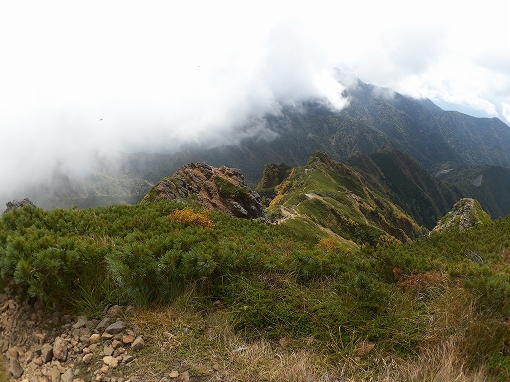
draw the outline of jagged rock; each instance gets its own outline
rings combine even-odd
[[[103,358],[103,362],[104,364],[110,366],[108,367],[114,368],[118,367],[118,359],[110,355],[108,355]]]
[[[477,200],[470,198],[463,198],[454,205],[453,209],[442,218],[431,232],[432,233],[442,232],[455,230],[460,231],[470,228],[477,224],[483,224],[491,221],[490,217],[481,207]]]
[[[122,338],[122,342],[125,344],[132,344],[135,339],[135,337],[129,334],[124,334]]]
[[[106,345],[105,345],[103,349],[103,354],[106,356],[111,356],[113,354],[114,350],[112,346]]]
[[[54,382],[59,382],[61,381],[61,377],[60,372],[57,367],[53,367],[51,370],[50,374],[51,376],[51,381]]]
[[[137,351],[141,349],[145,344],[143,338],[140,336],[138,336],[131,345],[131,349],[134,351]]]
[[[99,342],[101,338],[101,336],[99,334],[95,333],[89,337],[88,342],[90,344],[94,344]]]
[[[9,372],[13,377],[17,379],[21,377],[23,375],[24,371],[24,369],[22,368],[20,363],[18,359],[11,359],[10,361],[9,368]]]
[[[122,311],[122,307],[118,305],[114,305],[108,309],[107,314],[110,317],[115,318],[119,316]]]
[[[89,364],[91,361],[93,357],[93,354],[91,353],[87,353],[89,354],[84,355],[82,359],[82,362],[85,364]]]
[[[58,336],[55,340],[53,347],[53,357],[61,361],[65,361],[67,360],[68,352],[68,341]]]
[[[260,196],[256,191],[250,190],[245,181],[241,170],[224,167],[216,168],[202,162],[185,165],[177,170],[172,177],[165,177],[155,186],[151,190],[143,200],[147,201],[162,198],[166,198],[174,200],[181,200],[194,195],[206,209],[216,209],[237,217],[250,219],[265,218],[265,213],[262,205]]]
[[[8,202],[6,203],[7,209],[3,212],[5,213],[13,209],[23,208],[26,205],[36,208],[36,206],[27,198],[26,198],[21,201],[19,201],[13,200],[12,202]]]
[[[87,317],[83,316],[80,316],[77,321],[72,327],[74,329],[78,329],[84,327],[88,321]]]
[[[106,317],[102,319],[96,327],[96,329],[100,329],[105,328],[109,326],[111,322],[111,319],[108,317]]]
[[[120,333],[126,329],[126,325],[125,322],[121,321],[118,321],[108,326],[105,330],[106,333],[112,335],[114,335]]]
[[[67,369],[61,376],[61,381],[64,382],[73,382],[74,378],[74,373],[72,369]]]
[[[44,344],[41,349],[41,358],[44,363],[50,362],[53,357],[53,346],[52,346],[49,344]]]

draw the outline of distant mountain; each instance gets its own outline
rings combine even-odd
[[[430,229],[434,227],[439,219],[450,210],[457,201],[464,196],[463,192],[453,185],[439,181],[414,159],[409,155],[390,146],[386,146],[377,152],[370,154],[356,154],[345,163],[355,168],[366,178],[369,185],[383,195],[387,197],[394,203],[399,206],[421,224]]]
[[[237,145],[228,145],[212,148],[193,146],[174,154],[149,154],[143,153],[121,154],[115,166],[103,166],[96,175],[83,181],[87,192],[83,192],[84,186],[74,188],[57,184],[51,192],[53,200],[58,200],[64,189],[67,200],[76,200],[84,196],[89,199],[111,197],[113,192],[105,184],[112,183],[114,192],[123,189],[130,198],[139,198],[164,176],[169,176],[180,167],[190,162],[206,162],[214,167],[224,166],[241,169],[248,185],[255,188],[267,163],[284,163],[291,167],[305,165],[312,154],[317,150],[326,152],[335,160],[344,161],[356,154],[374,154],[382,147],[390,146],[412,157],[428,171],[434,173],[451,168],[464,168],[475,165],[510,166],[510,127],[496,118],[476,118],[456,112],[444,111],[429,100],[417,100],[386,89],[364,83],[356,78],[349,77],[338,70],[338,81],[349,85],[342,95],[348,99],[348,106],[341,110],[334,110],[320,99],[311,100],[298,107],[283,106],[279,116],[266,116],[265,126],[271,133],[244,139]],[[498,216],[508,212],[502,207],[507,201],[500,200],[496,190],[499,186],[493,183],[485,183],[490,190],[483,187],[471,192],[491,215]],[[430,210],[423,219],[430,226],[435,218],[442,216],[439,211]],[[484,204],[484,199],[494,207],[488,208]],[[132,186],[132,180],[141,188]],[[28,194],[33,200],[39,198]],[[272,140],[266,136],[276,136]]]
[[[444,111],[429,100],[414,99],[386,89],[363,83],[358,79],[349,79],[339,70],[339,81],[351,84],[343,94],[349,101],[348,106],[339,111],[333,109],[320,100],[311,100],[298,107],[283,106],[281,116],[266,116],[266,126],[276,138],[269,140],[261,136],[246,138],[237,145],[227,145],[209,149],[190,147],[185,151],[170,155],[127,154],[123,166],[126,172],[136,177],[156,182],[164,175],[168,175],[184,164],[191,162],[204,161],[215,166],[225,165],[242,169],[249,184],[256,185],[266,163],[285,163],[291,166],[305,165],[312,153],[318,150],[325,151],[336,160],[346,160],[356,153],[373,153],[385,145],[390,145],[410,155],[432,173],[452,164],[465,165],[486,165],[510,166],[510,127],[497,118],[477,118],[456,112]]]
[[[423,236],[426,231],[410,216],[402,209],[372,187],[369,181],[351,166],[332,160],[325,152],[316,152],[311,157],[307,165],[293,168],[285,179],[274,188],[276,195],[269,205],[268,214],[272,219],[290,227],[297,233],[319,237],[332,237],[340,240],[346,248],[358,246],[367,243],[375,246],[378,242],[397,239],[403,242]]]
[[[448,168],[441,171],[436,174],[436,178],[453,185],[461,194],[479,201],[484,210],[488,212],[493,219],[505,216],[510,213],[510,168],[498,166],[486,165],[484,166],[457,166]]]

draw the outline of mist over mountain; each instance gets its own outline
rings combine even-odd
[[[64,170],[53,173],[51,183],[24,191],[24,196],[28,196],[45,206],[70,205],[76,204],[82,206],[110,203],[139,201],[150,187],[164,176],[169,176],[180,167],[191,162],[206,162],[213,166],[227,166],[241,169],[249,185],[256,186],[267,163],[284,163],[290,167],[305,165],[316,150],[327,152],[334,160],[345,161],[354,155],[376,153],[384,146],[390,146],[412,157],[432,175],[445,169],[484,165],[508,167],[510,163],[510,127],[497,118],[477,118],[456,112],[444,111],[429,100],[407,97],[392,90],[364,83],[357,78],[337,70],[335,75],[340,87],[346,88],[341,94],[347,106],[339,110],[323,99],[311,98],[299,104],[282,104],[279,114],[267,114],[263,121],[264,129],[250,133],[237,144],[228,144],[211,147],[198,144],[187,144],[182,150],[172,154],[130,153],[117,153],[113,159],[107,156],[99,157],[94,174],[82,177],[69,177]],[[506,214],[507,209],[497,197],[479,195],[485,187],[473,192],[455,192],[456,195],[479,197],[482,204],[494,217]],[[448,196],[448,202],[437,211],[429,213],[421,222],[433,227],[437,218],[452,206],[455,200]],[[497,194],[498,182],[492,182],[489,193]],[[250,127],[238,126],[241,131]]]

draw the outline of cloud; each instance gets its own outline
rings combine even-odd
[[[335,79],[324,52],[307,37],[306,26],[297,21],[276,22],[266,33],[255,36],[242,29],[231,19],[225,20],[225,28],[218,30],[203,29],[196,19],[187,24],[179,23],[184,29],[168,26],[167,18],[160,15],[173,10],[166,4],[157,11],[139,7],[136,3],[129,3],[124,7],[112,7],[109,3],[96,9],[82,5],[77,9],[61,3],[69,20],[63,21],[41,6],[25,22],[25,28],[32,22],[41,27],[39,17],[47,17],[49,26],[40,33],[34,27],[28,31],[19,30],[18,43],[10,47],[14,56],[9,63],[10,71],[0,75],[7,85],[4,90],[12,94],[0,105],[2,129],[8,146],[0,151],[0,161],[11,164],[0,172],[1,193],[10,193],[28,180],[35,182],[51,179],[55,168],[71,176],[77,176],[93,168],[98,157],[110,156],[117,151],[173,152],[184,144],[197,144],[205,147],[221,144],[234,144],[251,135],[271,140],[276,135],[264,125],[264,118],[267,114],[278,115],[283,104],[297,106],[311,97],[321,97],[332,108],[341,109],[347,102],[341,95],[344,88]],[[211,16],[204,12],[201,21]]]
[[[503,102],[501,103],[502,109],[502,114],[508,123],[509,121],[510,123],[510,104]]]
[[[381,41],[382,48],[386,55],[388,60],[393,65],[394,75],[402,77],[411,74],[419,74],[425,72],[430,66],[439,61],[446,50],[446,44],[448,33],[446,27],[439,27],[408,26],[388,31],[382,34]]]
[[[0,160],[10,165],[0,170],[0,187],[11,190],[26,178],[42,179],[50,177],[55,165],[70,174],[77,174],[92,166],[93,159],[117,151],[170,152],[185,143],[209,145],[235,142],[253,134],[270,139],[275,136],[264,124],[264,114],[280,114],[282,103],[297,106],[307,97],[320,97],[332,108],[341,109],[348,101],[341,96],[343,88],[335,79],[334,66],[353,74],[363,81],[411,95],[461,105],[491,115],[508,115],[510,87],[509,40],[506,20],[510,5],[488,0],[481,5],[459,9],[457,1],[438,0],[412,5],[402,0],[385,1],[361,0],[344,4],[337,1],[318,0],[312,5],[301,1],[289,7],[288,1],[262,0],[255,2],[190,0],[186,2],[152,1],[98,1],[30,0],[5,4],[0,15],[0,43],[2,50],[0,121],[5,145],[0,151]]]

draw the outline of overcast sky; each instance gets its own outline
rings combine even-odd
[[[428,97],[444,108],[462,110],[478,116],[495,116],[510,123],[510,2],[487,0],[479,3],[447,0],[422,2],[362,0],[350,1],[128,1],[63,1],[3,1],[0,7],[0,95],[0,126],[2,134],[0,188],[27,176],[44,178],[58,162],[67,171],[81,172],[94,154],[115,151],[168,151],[187,141],[202,143],[234,142],[245,134],[264,132],[260,119],[266,113],[278,114],[280,103],[296,104],[309,97],[324,97],[333,107],[342,108],[346,102],[339,95],[343,89],[332,76],[334,66],[355,75],[365,82],[387,87],[415,97]],[[246,124],[250,127],[241,132],[235,128]]]

